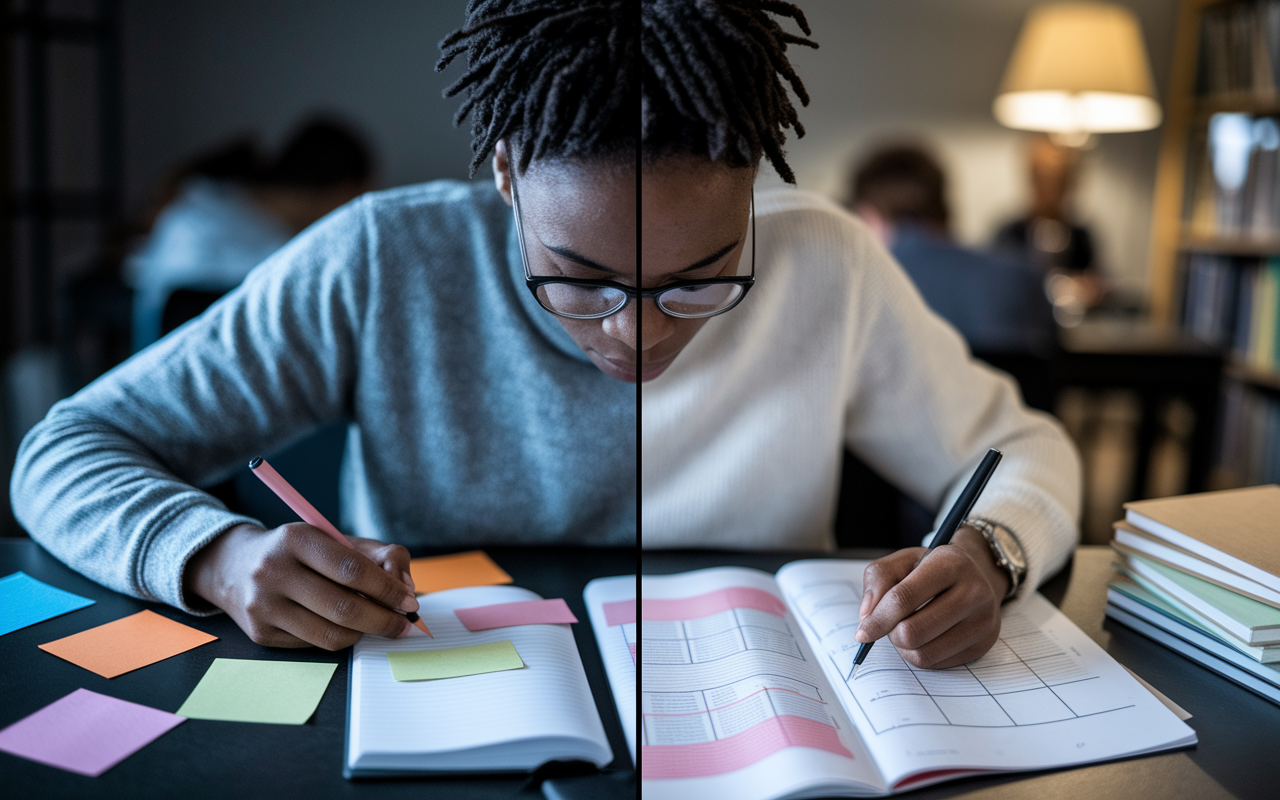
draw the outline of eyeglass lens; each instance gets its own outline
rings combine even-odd
[[[537,298],[542,306],[553,313],[580,318],[592,318],[604,316],[618,310],[626,303],[627,295],[623,290],[615,288],[585,286],[561,283],[548,283],[537,287]]]
[[[718,283],[676,287],[658,296],[658,305],[669,314],[686,317],[700,317],[714,314],[733,305],[740,297],[743,291],[742,284]]]

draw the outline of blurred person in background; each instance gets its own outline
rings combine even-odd
[[[135,353],[159,339],[169,329],[200,312],[209,301],[240,284],[247,273],[313,222],[372,188],[373,158],[368,144],[352,127],[331,118],[315,117],[299,126],[288,138],[274,162],[263,158],[252,138],[242,136],[186,162],[163,183],[154,202],[149,234],[126,260],[125,276],[135,290],[133,335]],[[198,307],[164,311],[178,289],[197,290],[204,301]]]
[[[1002,260],[961,247],[951,238],[945,174],[935,159],[922,148],[912,145],[891,145],[874,152],[856,167],[850,179],[850,208],[861,217],[904,268],[930,307],[957,329],[975,351],[1037,352],[1053,344],[1055,333],[1051,309],[1037,276],[1015,262]]]
[[[1047,134],[1033,134],[1028,141],[1027,162],[1032,204],[1026,216],[1007,223],[997,231],[993,244],[994,251],[1002,256],[1020,261],[1041,277],[1054,305],[1054,314],[1060,324],[1069,327],[1079,323],[1086,311],[1099,303],[1107,292],[1107,284],[1099,266],[1094,243],[1088,229],[1073,221],[1068,204],[1078,176],[1081,148],[1057,144]]]

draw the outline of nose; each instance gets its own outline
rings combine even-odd
[[[603,319],[603,329],[605,334],[625,345],[633,351],[641,349],[648,350],[670,336],[674,331],[673,319],[661,311],[653,299],[645,299],[638,304],[630,300],[620,311]],[[639,339],[643,348],[636,347]],[[640,310],[637,315],[637,306]]]

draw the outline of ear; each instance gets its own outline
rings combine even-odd
[[[511,192],[510,170],[512,166],[509,160],[506,139],[500,139],[495,145],[492,163],[495,185],[507,205],[511,206],[513,202]]]

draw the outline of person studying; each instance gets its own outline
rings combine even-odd
[[[445,96],[465,96],[454,122],[472,118],[472,174],[492,158],[494,183],[436,182],[365,194],[323,217],[275,252],[209,310],[50,410],[22,442],[10,488],[17,519],[48,552],[102,586],[198,616],[224,612],[259,646],[351,651],[344,775],[531,772],[551,760],[578,760],[603,768],[615,760],[571,625],[577,621],[562,598],[544,598],[519,586],[479,548],[506,544],[635,548],[638,497],[635,442],[639,328],[636,304],[592,305],[635,291],[637,266],[637,57],[634,2],[473,1],[460,27],[442,40],[438,71],[466,62]],[[301,725],[313,715],[338,664],[218,658],[176,712],[189,719]],[[348,421],[339,518],[330,523],[263,459],[326,425]],[[203,490],[249,465],[303,520],[269,529]],[[98,644],[126,651],[113,627],[43,645],[48,652],[77,664]],[[406,545],[472,551],[411,562]],[[62,740],[73,741],[83,732],[63,726]]]
[[[775,575],[730,567],[641,578],[639,758],[643,793],[656,798],[769,798],[887,794],[978,771],[1058,766],[1193,743],[1194,734],[1034,592],[1066,563],[1076,543],[1081,485],[1079,456],[1056,420],[1025,407],[1011,378],[974,360],[957,331],[929,310],[899,265],[863,223],[823,198],[794,189],[756,190],[763,161],[787,184],[796,181],[783,149],[786,129],[804,132],[790,93],[807,105],[809,96],[787,53],[791,46],[817,48],[800,3],[741,0],[644,0],[642,8],[644,59],[654,67],[642,85],[641,276],[645,303],[641,336],[641,541],[644,548],[830,551],[842,449],[846,447],[912,498],[941,513],[953,505],[990,447],[1003,452],[1000,468],[935,549],[906,548],[875,561],[796,561]],[[855,652],[882,638],[855,677]],[[1058,690],[1068,674],[1088,684]],[[1038,671],[1022,661],[1049,658]]]

